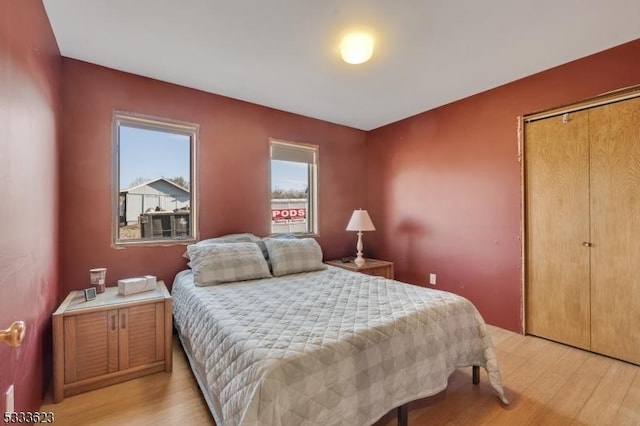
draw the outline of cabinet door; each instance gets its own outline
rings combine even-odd
[[[591,155],[591,202],[592,232],[591,263],[592,349],[597,352],[635,363],[640,363],[640,167],[640,97],[595,108],[590,111]]]
[[[65,384],[67,384],[117,371],[118,367],[118,324],[117,311],[104,311],[81,315],[64,317],[64,360]]]
[[[119,310],[119,337],[120,341],[119,352],[119,366],[120,370],[141,366],[155,362],[164,360],[164,303],[157,303],[153,304],[147,304]]]
[[[527,266],[526,307],[526,332],[532,334],[586,349],[590,348],[589,248],[582,245],[589,240],[589,131],[587,110],[570,114],[565,121],[561,115],[525,124],[526,196],[526,262]]]

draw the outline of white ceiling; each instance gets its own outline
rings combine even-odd
[[[402,0],[43,0],[62,55],[112,68],[365,130],[369,130],[640,37],[640,0]],[[372,60],[362,65],[347,65],[340,60],[338,49],[340,36],[350,29],[368,29],[376,36],[377,44]]]

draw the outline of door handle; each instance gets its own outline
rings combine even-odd
[[[26,326],[25,322],[21,321],[14,321],[10,326],[10,327],[4,330],[0,330],[0,342],[4,342],[10,346],[17,347],[21,345],[24,339],[26,330]]]
[[[585,247],[592,247],[592,243],[586,241],[581,244]]]

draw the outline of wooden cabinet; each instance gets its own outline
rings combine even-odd
[[[172,372],[171,334],[172,328],[172,309],[171,298],[164,284],[161,280],[156,290],[126,296],[118,295],[116,287],[111,287],[91,301],[85,301],[83,291],[72,291],[53,315],[54,351],[54,402],[60,402],[64,397],[160,371]]]
[[[640,96],[599,105],[573,112],[532,121],[525,124],[526,251],[526,332],[631,362],[640,364],[640,289],[637,276],[640,269],[640,132]]]
[[[394,264],[391,262],[374,259],[366,259],[365,264],[361,267],[356,266],[353,261],[347,262],[343,262],[339,260],[332,260],[325,262],[330,265],[357,272],[363,273],[368,275],[381,276],[390,279],[394,279]]]

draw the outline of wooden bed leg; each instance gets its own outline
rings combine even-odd
[[[399,406],[397,410],[398,410],[397,414],[398,420],[398,426],[407,426],[408,424],[408,403],[407,402],[406,404]]]
[[[480,381],[480,368],[481,367],[473,365],[475,366],[472,366],[472,382],[474,385],[478,385]]]

